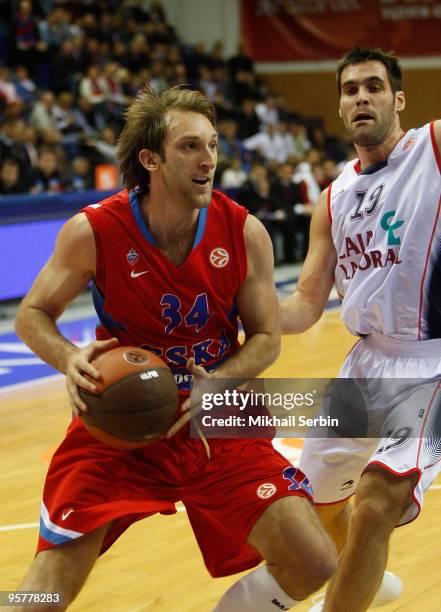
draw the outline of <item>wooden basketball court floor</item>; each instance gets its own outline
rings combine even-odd
[[[97,563],[83,590],[70,609],[74,612],[208,612],[237,577],[211,579],[205,569],[182,507],[175,516],[156,516],[134,524]],[[61,439],[68,424],[70,413],[63,381],[57,380],[0,394],[0,470],[1,492],[0,517],[0,590],[15,590],[32,559],[37,538],[41,491],[46,470],[52,452]],[[406,586],[399,601],[381,608],[385,612],[439,612],[441,608],[441,577],[440,548],[441,484],[440,479],[426,495],[424,509],[416,522],[396,530],[393,536],[388,568],[400,575]],[[267,377],[323,377],[334,376],[354,340],[345,330],[339,320],[338,310],[326,312],[318,324],[302,336],[284,337],[282,355],[266,373]],[[309,600],[294,609],[303,612],[311,605]]]

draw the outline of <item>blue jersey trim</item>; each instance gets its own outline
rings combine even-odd
[[[198,224],[197,230],[193,246],[193,250],[199,245],[204,235],[207,220],[208,208],[204,208],[199,211]]]
[[[156,247],[157,246],[154,238],[147,227],[142,216],[141,210],[138,197],[138,192],[134,190],[129,192],[129,200],[135,220],[141,232],[148,242],[152,245]]]
[[[109,315],[105,313],[104,308],[104,298],[100,292],[98,288],[94,282],[92,282],[92,297],[95,310],[100,321],[103,326],[108,330],[117,329],[121,330],[125,330],[126,328],[124,325],[116,321]]]
[[[40,518],[40,534],[43,539],[50,542],[55,545],[59,545],[73,540],[74,538],[69,537],[65,535],[58,534],[48,529],[44,523],[42,518]]]

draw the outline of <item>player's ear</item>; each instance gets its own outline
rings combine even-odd
[[[405,96],[404,92],[400,90],[396,92],[395,97],[395,108],[397,112],[401,112],[404,110],[405,106]]]
[[[159,155],[147,149],[142,149],[139,153],[138,159],[144,168],[150,172],[158,170],[159,165]]]
[[[341,108],[338,109],[338,113],[340,117],[341,119],[342,117],[342,113]]]

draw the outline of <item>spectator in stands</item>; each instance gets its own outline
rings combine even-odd
[[[78,156],[73,159],[68,183],[68,187],[74,191],[81,191],[94,188],[94,177],[90,161],[85,157]]]
[[[4,195],[22,193],[26,192],[28,187],[27,183],[23,180],[20,163],[15,158],[6,158],[1,162],[0,173],[0,194]]]
[[[241,70],[247,72],[253,72],[253,62],[251,58],[245,53],[243,46],[239,46],[236,55],[230,58],[227,63],[233,77],[235,76],[237,72]]]
[[[57,153],[51,148],[43,147],[40,151],[38,159],[37,168],[32,178],[31,193],[41,193],[45,192],[52,193],[64,191],[64,182],[62,178]]]
[[[95,115],[94,110],[92,106],[85,97],[79,96],[76,106],[73,111],[75,116],[76,124],[75,124],[79,131],[83,132],[85,136],[91,136],[95,135],[98,131],[95,121]]]
[[[23,142],[24,138],[23,133],[25,129],[25,125],[24,121],[15,119],[16,120],[8,120],[3,123],[0,129],[0,159],[11,158],[18,162],[20,166],[20,175],[22,179],[26,180],[31,165],[31,161],[26,148]]]
[[[243,167],[243,163],[240,157],[233,157],[230,161],[228,167],[222,172],[221,178],[220,185],[222,189],[236,189],[240,188],[244,184],[247,179],[247,174]]]
[[[129,97],[124,94],[118,72],[120,66],[115,62],[109,62],[104,66],[103,77],[107,91],[107,98],[109,103],[114,106],[113,113],[120,115],[123,111],[130,101]]]
[[[179,62],[174,65],[174,74],[170,84],[174,86],[182,85],[183,86],[192,84],[187,74],[187,70],[186,66],[183,62]]]
[[[27,171],[30,175],[35,167],[36,168],[38,161],[38,153],[37,149],[38,137],[36,129],[28,124],[23,122],[23,129],[18,131],[16,138],[19,143],[23,146],[26,151],[28,163]]]
[[[266,213],[271,211],[272,205],[270,194],[271,188],[267,168],[262,164],[258,163],[254,163],[251,167],[248,178],[239,190],[237,194],[237,201],[248,209],[250,213],[254,214],[260,218],[264,217]]]
[[[240,110],[237,112],[236,119],[239,126],[238,131],[238,137],[242,140],[249,138],[260,131],[260,123],[255,110],[256,102],[253,100],[248,98],[243,100]]]
[[[276,126],[271,123],[267,123],[265,131],[257,133],[243,141],[243,145],[246,150],[257,152],[261,158],[267,162],[275,161],[279,163],[284,163],[288,157],[284,140],[277,126]]]
[[[151,71],[151,77],[150,82],[152,86],[155,90],[159,92],[165,90],[169,86],[164,74],[165,70],[164,61],[157,59],[152,62],[150,69]]]
[[[325,176],[325,182],[326,186],[329,186],[331,182],[335,180],[339,174],[339,170],[336,162],[334,159],[326,158],[322,160],[322,165]]]
[[[108,116],[107,105],[107,96],[108,94],[105,80],[101,71],[97,64],[92,64],[87,70],[86,76],[81,79],[79,87],[79,92],[81,97],[85,98],[93,110],[94,119],[94,123],[100,130],[104,127]]]
[[[312,148],[307,151],[307,153],[303,161],[299,163],[296,169],[294,177],[294,181],[299,183],[304,181],[307,191],[307,198],[308,202],[316,202],[321,192],[321,188],[312,171],[313,166],[318,163],[321,164],[322,158],[322,154],[318,149]]]
[[[55,93],[63,91],[69,91],[73,94],[75,93],[80,79],[82,66],[82,59],[81,54],[76,46],[75,39],[68,39],[63,42],[60,49],[53,59],[51,67],[51,77],[52,87]],[[82,46],[82,40],[80,36],[81,44]]]
[[[89,138],[84,140],[84,144],[90,149],[94,149],[93,157],[96,163],[116,163],[116,135],[114,129],[109,126],[103,129],[99,138]],[[89,151],[88,153],[88,157],[92,157]]]
[[[46,130],[57,129],[56,117],[54,112],[55,98],[53,91],[43,91],[39,97],[39,101],[34,106],[29,117],[29,123],[41,133]]]
[[[235,157],[242,158],[243,152],[243,144],[237,136],[238,127],[236,122],[232,120],[223,120],[218,122],[217,128],[218,130],[218,136],[219,158],[229,159]]]
[[[0,66],[0,96],[4,99],[6,106],[21,102],[21,99],[18,94],[16,85],[11,75],[10,69],[6,66]]]
[[[289,127],[293,140],[294,156],[298,158],[299,160],[303,158],[308,150],[311,148],[311,143],[308,138],[307,133],[306,127],[299,121],[294,120],[290,122]]]
[[[137,33],[129,43],[129,48],[125,62],[126,67],[133,73],[136,73],[145,67],[150,67],[150,62],[149,47],[146,36],[142,33]]]
[[[217,91],[217,85],[213,78],[212,72],[206,65],[201,65],[199,68],[199,86],[202,92],[203,92],[212,100],[213,100]]]
[[[277,106],[277,100],[275,95],[269,94],[265,99],[265,100],[257,104],[255,108],[256,113],[260,122],[262,131],[269,125],[276,126],[279,122],[279,110]]]
[[[74,110],[74,99],[72,94],[68,91],[63,91],[58,96],[53,108],[53,113],[56,129],[58,129],[64,136],[76,132],[76,120]]]
[[[37,19],[34,13],[31,0],[20,0],[19,7],[14,26],[15,60],[19,63],[25,65],[31,73],[37,62],[40,58],[40,54],[45,52],[48,48],[40,38]]]
[[[236,74],[233,82],[232,89],[234,97],[233,103],[240,107],[245,99],[249,99],[256,100],[260,99],[260,93],[256,85],[254,75],[250,72],[239,70]]]
[[[291,163],[285,163],[278,166],[276,179],[274,183],[272,192],[273,196],[273,206],[279,218],[274,220],[275,225],[281,232],[283,240],[283,263],[292,263],[296,261],[303,261],[304,240],[296,234],[304,232],[303,223],[296,223],[299,219],[299,215],[295,213],[296,206],[306,204],[305,192],[301,184],[293,182],[294,170]]]
[[[29,72],[27,68],[23,65],[19,65],[15,67],[13,80],[16,90],[18,96],[26,105],[34,101],[36,97],[37,89],[35,82],[29,77]]]
[[[56,54],[64,41],[70,38],[71,32],[69,25],[65,18],[65,12],[60,8],[54,8],[46,17],[38,22],[38,28],[40,40],[43,41],[50,54],[51,53]]]

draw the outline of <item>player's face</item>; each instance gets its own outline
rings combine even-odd
[[[389,81],[386,68],[380,61],[367,61],[362,63],[347,66],[343,71],[341,77],[341,87],[340,110],[344,125],[354,144],[365,147],[381,145],[399,123],[398,112],[404,108],[404,92],[393,93]]]
[[[195,112],[171,111],[170,116],[170,127],[164,142],[165,160],[160,163],[160,171],[167,194],[178,202],[182,201],[192,208],[203,208],[208,206],[211,202],[214,174],[217,163],[217,134],[213,126],[205,116]]]

